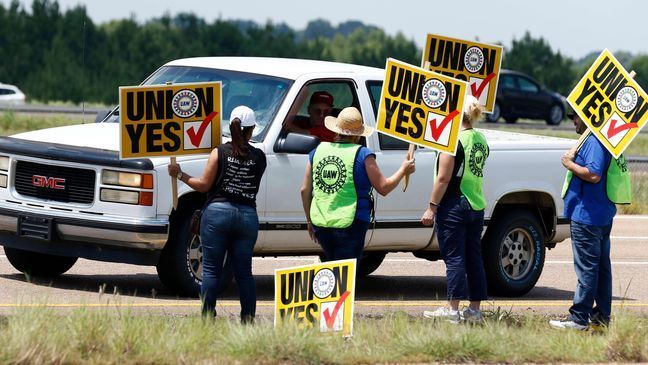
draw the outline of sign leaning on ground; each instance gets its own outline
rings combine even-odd
[[[378,131],[398,139],[454,155],[456,151],[459,131],[463,114],[463,108],[467,87],[467,83],[463,81],[414,66],[389,58],[386,64],[386,74],[382,90],[376,126]]]
[[[194,154],[209,154],[212,149],[220,144],[221,138],[221,82],[216,82],[149,86],[120,87],[120,159],[161,156],[176,156]]]
[[[603,51],[569,95],[567,100],[577,114],[594,134],[616,159],[620,156],[648,121],[648,96],[608,49]]]
[[[284,320],[295,321],[306,326],[318,326],[321,332],[341,332],[345,336],[351,336],[353,328],[353,317],[355,290],[356,259],[332,261],[325,263],[275,270],[275,326],[279,324]]]
[[[426,40],[426,45],[423,52],[423,64],[429,61],[429,69],[436,72],[468,82],[469,86],[469,92],[478,99],[480,103],[488,113],[493,112],[497,93],[497,88],[500,72],[503,50],[502,46],[481,43],[436,35],[428,34]]]

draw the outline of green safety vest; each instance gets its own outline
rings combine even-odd
[[[489,148],[486,139],[482,133],[472,129],[469,129],[459,132],[459,139],[464,150],[464,161],[457,174],[460,179],[460,190],[462,195],[466,197],[473,210],[478,211],[484,210],[486,206],[486,200],[483,191],[483,170],[485,162],[489,155]],[[436,170],[438,174],[438,161],[437,159]]]
[[[623,154],[617,159],[612,158],[606,172],[606,192],[609,200],[616,204],[623,205],[630,204],[632,200],[631,178],[630,177],[626,160]],[[568,169],[562,191],[562,198],[564,198],[573,177],[573,173]]]
[[[484,210],[486,206],[486,200],[483,191],[483,171],[486,160],[489,155],[489,148],[486,139],[482,133],[472,129],[468,129],[460,132],[459,137],[464,150],[464,160],[460,186],[461,193],[466,197],[473,210],[478,211]]]
[[[336,143],[322,142],[315,150],[312,163],[312,186],[313,196],[310,208],[310,215],[312,224],[319,227],[336,228],[346,228],[352,225],[355,218],[357,203],[357,194],[354,179],[354,165],[357,154],[361,146],[356,144],[346,143]]]

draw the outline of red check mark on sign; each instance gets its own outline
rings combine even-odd
[[[481,95],[485,88],[495,76],[495,73],[490,73],[487,77],[483,79],[481,84],[477,87],[476,82],[471,84],[471,89],[472,95],[476,97],[475,98],[479,99]]]
[[[437,125],[436,122],[436,118],[431,120],[430,121],[430,125],[432,138],[437,142],[439,138],[447,125],[459,114],[459,110],[455,110],[450,113]]]
[[[610,121],[610,125],[608,129],[607,134],[608,139],[611,138],[621,132],[625,130],[631,129],[636,127],[639,125],[636,123],[625,123],[621,125],[618,127],[616,127],[618,120],[614,119]]]
[[[345,291],[341,296],[336,303],[332,312],[333,313],[329,313],[329,309],[327,307],[327,309],[323,311],[323,315],[326,322],[326,324],[328,328],[332,328],[338,313],[342,305],[346,299],[350,294],[350,292],[349,291]]]
[[[218,113],[216,112],[212,112],[203,120],[197,132],[195,131],[193,126],[187,130],[187,134],[191,142],[195,147],[199,146],[202,139],[205,131],[207,127]]]

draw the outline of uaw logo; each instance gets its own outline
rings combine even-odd
[[[624,155],[622,155],[617,159],[615,159],[615,161],[618,167],[621,172],[625,172],[629,169],[628,168],[627,162]]]
[[[199,108],[199,103],[197,95],[193,91],[186,89],[184,89],[175,94],[172,100],[172,110],[178,117],[183,118],[187,118],[193,116]]]
[[[426,82],[423,87],[422,92],[422,97],[424,102],[428,107],[433,108],[437,108],[442,105],[446,98],[447,92],[444,84],[440,80],[436,79],[431,79]]]
[[[631,111],[636,107],[638,100],[638,96],[637,91],[632,87],[628,86],[621,89],[618,93],[616,99],[616,105],[619,110],[624,113],[627,113]]]
[[[484,55],[481,49],[478,47],[473,46],[467,50],[464,59],[464,64],[467,70],[473,73],[480,71],[484,64]]]
[[[315,276],[312,283],[313,287],[313,292],[318,298],[323,299],[330,296],[334,290],[336,281],[334,273],[329,269],[325,268],[318,271]]]
[[[327,194],[333,194],[340,190],[344,184],[347,174],[346,168],[342,160],[336,156],[327,156],[320,161],[316,166],[314,179],[315,183],[320,190]]]
[[[472,148],[470,152],[469,165],[472,174],[478,177],[483,177],[483,169],[485,162],[486,158],[488,154],[486,147],[480,143],[475,143]]]

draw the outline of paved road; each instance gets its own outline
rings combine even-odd
[[[154,268],[122,264],[115,264],[81,260],[66,274],[54,280],[31,283],[26,282],[24,276],[12,268],[0,247],[0,313],[10,313],[20,307],[45,304],[65,310],[82,306],[101,307],[123,305],[137,310],[179,314],[194,313],[199,309],[199,300],[173,297],[159,282]],[[360,282],[356,298],[356,311],[366,314],[378,314],[396,310],[402,310],[416,314],[429,307],[443,304],[446,288],[443,261],[429,262],[404,253],[388,254],[384,263],[376,272]],[[648,217],[625,216],[616,218],[612,235],[612,246],[614,305],[617,309],[622,306],[635,312],[648,313]],[[495,298],[487,303],[487,307],[523,312],[561,314],[565,313],[570,304],[576,279],[574,274],[570,240],[561,243],[554,249],[547,252],[545,269],[536,287],[524,297],[515,299],[505,298]],[[254,258],[254,271],[258,281],[259,315],[271,316],[273,308],[273,269],[312,263],[316,257],[288,257],[284,258]],[[219,303],[219,313],[235,315],[239,312],[237,290],[233,284]]]

